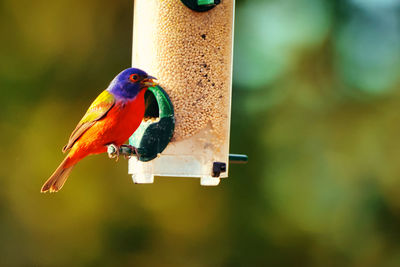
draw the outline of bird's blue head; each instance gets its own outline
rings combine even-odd
[[[150,76],[145,72],[139,69],[135,68],[129,68],[124,70],[116,76],[110,84],[107,90],[112,93],[117,97],[125,99],[132,99],[136,97],[140,91],[145,89],[148,87],[152,87],[158,85],[153,81],[154,77]]]

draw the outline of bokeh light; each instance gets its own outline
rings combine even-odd
[[[0,4],[0,59],[1,114],[0,119],[1,152],[0,157],[0,266],[400,266],[400,127],[399,104],[400,37],[399,0],[238,0],[236,6],[231,144],[231,152],[249,154],[248,165],[230,166],[230,177],[215,188],[201,188],[197,179],[157,178],[154,185],[134,185],[127,173],[127,161],[121,160],[117,163],[103,155],[88,157],[77,166],[62,191],[53,195],[39,193],[40,187],[63,158],[61,149],[75,125],[91,102],[116,74],[131,63],[133,1],[26,1],[2,0]]]

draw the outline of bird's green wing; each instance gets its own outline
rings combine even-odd
[[[107,91],[103,91],[94,101],[90,106],[86,113],[78,124],[75,129],[72,133],[69,139],[68,144],[63,147],[63,152],[64,152],[71,148],[73,145],[80,137],[86,131],[97,121],[104,117],[107,113],[113,106],[115,103],[115,97],[111,93]]]

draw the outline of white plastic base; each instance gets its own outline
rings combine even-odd
[[[136,184],[150,184],[154,183],[154,175],[150,174],[133,174],[132,177],[133,182]],[[200,184],[203,186],[218,186],[220,182],[220,178],[211,177],[207,176],[208,177],[201,177],[200,180]]]
[[[152,174],[142,173],[140,174],[134,174],[132,175],[132,179],[135,184],[150,184],[154,183],[154,175]]]
[[[203,186],[217,186],[220,182],[220,178],[226,178],[228,175],[229,157],[227,148],[224,149],[225,153],[219,152],[215,150],[211,142],[208,141],[207,132],[210,128],[203,130],[193,137],[177,142],[170,143],[160,156],[148,162],[144,162],[138,161],[136,157],[129,158],[129,168],[128,173],[131,174],[134,182],[139,184],[154,183],[154,176],[175,177],[200,178],[200,184]],[[219,175],[221,177],[212,177],[213,162],[225,162],[227,170]]]
[[[211,176],[207,176],[205,177],[201,177],[200,180],[200,184],[203,186],[215,186],[219,185],[220,181],[220,178],[210,177]]]

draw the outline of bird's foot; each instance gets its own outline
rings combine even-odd
[[[121,147],[127,148],[127,149],[131,151],[131,155],[132,154],[134,153],[138,161],[140,157],[141,156],[138,151],[136,147],[129,145],[122,145]],[[126,159],[128,159],[132,156],[130,155],[125,155],[127,154],[124,155]]]
[[[107,149],[108,157],[111,158],[116,158],[116,161],[118,161],[120,153],[120,148],[114,144],[109,144],[108,146],[107,144]]]

